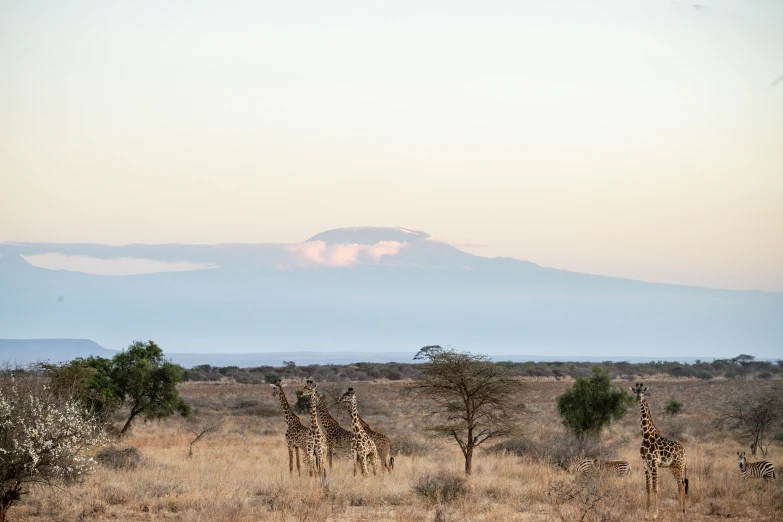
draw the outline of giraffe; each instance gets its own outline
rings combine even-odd
[[[341,443],[351,444],[353,437],[353,433],[343,428],[339,424],[330,414],[323,397],[318,397],[318,413],[325,433],[327,448],[327,456],[330,470],[332,468],[334,448]]]
[[[664,438],[653,422],[649,405],[644,395],[647,390],[642,383],[637,383],[631,390],[640,406],[641,416],[641,428],[643,439],[640,452],[645,468],[647,499],[647,511],[650,511],[650,499],[651,485],[655,498],[655,511],[654,518],[657,518],[658,510],[658,468],[669,467],[678,484],[679,501],[681,510],[685,513],[685,496],[688,490],[686,454],[682,445],[677,442]]]
[[[287,429],[285,435],[288,449],[289,461],[289,470],[292,475],[293,471],[294,451],[296,454],[296,466],[298,474],[301,476],[299,450],[306,451],[308,440],[310,436],[310,430],[304,426],[298,416],[293,413],[283,390],[281,381],[277,380],[275,383],[269,384],[274,388],[273,395],[279,397],[287,425]]]
[[[767,461],[747,462],[745,456],[745,451],[737,453],[738,457],[740,472],[743,479],[749,475],[755,478],[762,478],[765,480],[775,480],[776,478],[773,464]]]
[[[390,473],[393,469],[394,463],[394,459],[391,455],[391,443],[387,436],[371,429],[369,425],[359,415],[359,420],[364,430],[373,441],[375,443],[383,468]]]
[[[309,472],[310,476],[325,477],[326,440],[323,432],[318,422],[318,418],[317,414],[318,404],[317,385],[311,380],[307,380],[304,390],[309,396],[310,400],[311,426],[309,437],[307,443],[307,453],[309,461]]]
[[[630,464],[626,461],[622,460],[616,461],[606,461],[590,458],[586,458],[576,466],[576,472],[578,473],[587,474],[592,472],[593,469],[602,470],[608,470],[612,471],[619,476],[626,476],[630,475]]]
[[[360,467],[363,475],[368,474],[367,462],[369,458],[373,468],[373,474],[377,474],[376,467],[376,462],[378,458],[378,452],[375,444],[365,431],[360,421],[356,405],[357,403],[355,391],[350,387],[347,392],[342,396],[341,401],[348,404],[349,410],[351,416],[353,432],[354,434],[351,447],[354,463],[354,475],[357,475],[357,467]]]

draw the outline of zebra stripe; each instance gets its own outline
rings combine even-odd
[[[749,473],[752,478],[763,478],[766,480],[775,480],[776,477],[773,464],[767,461],[747,462],[745,456],[745,452],[737,452],[741,477],[745,478]]]
[[[740,472],[742,477],[744,478],[748,475],[754,478],[763,478],[766,480],[775,480],[775,473],[773,464],[767,461],[759,461],[757,462],[746,462],[744,466],[740,466]]]
[[[604,461],[596,459],[586,458],[576,466],[577,473],[586,474],[591,473],[594,469],[612,471],[619,476],[623,476],[630,475],[630,464],[626,461],[622,460],[618,461]]]

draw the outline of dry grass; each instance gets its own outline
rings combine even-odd
[[[341,521],[346,520],[413,521],[494,521],[629,520],[645,518],[644,473],[638,456],[639,434],[637,410],[606,432],[601,443],[612,455],[632,462],[631,477],[597,476],[579,480],[548,457],[479,451],[474,461],[474,474],[463,481],[461,471],[464,464],[457,446],[446,440],[429,440],[419,426],[426,418],[426,412],[407,403],[400,391],[401,382],[354,382],[362,415],[375,427],[416,450],[397,454],[393,474],[354,478],[349,460],[336,461],[324,484],[308,478],[304,465],[302,477],[289,475],[282,417],[268,386],[215,383],[189,383],[181,387],[182,394],[194,405],[201,420],[223,420],[223,430],[196,446],[193,458],[188,458],[189,420],[173,419],[160,423],[139,424],[117,447],[137,447],[145,459],[134,469],[111,469],[100,466],[81,483],[64,489],[36,489],[9,512],[10,519],[37,521],[111,520],[254,521]],[[749,386],[770,387],[777,381],[678,381],[670,380],[649,381],[653,414],[665,436],[676,431],[688,454],[690,490],[687,500],[687,520],[783,520],[783,482],[741,481],[736,462],[736,451],[743,449],[731,433],[714,429],[712,423],[724,404]],[[565,390],[569,382],[528,382],[527,402],[535,412],[527,417],[521,436],[540,445],[561,436],[563,432],[555,412],[554,398]],[[660,520],[677,520],[677,487],[669,471],[663,470],[660,481]],[[670,397],[684,402],[684,414],[668,419],[662,411]],[[781,447],[773,445],[767,459],[783,468]]]

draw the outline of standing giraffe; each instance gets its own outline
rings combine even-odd
[[[304,426],[298,416],[293,413],[283,390],[281,381],[277,380],[275,383],[269,384],[274,388],[273,395],[279,397],[287,425],[287,429],[285,435],[288,449],[289,461],[289,470],[292,475],[293,469],[294,451],[296,454],[296,465],[297,471],[301,476],[299,450],[306,451],[308,441],[310,434],[310,430]]]
[[[351,444],[353,437],[353,433],[343,428],[339,424],[330,414],[323,397],[318,397],[318,413],[325,433],[327,448],[327,456],[330,470],[332,467],[334,450],[337,445],[342,443]]]
[[[341,401],[348,404],[349,412],[351,416],[353,432],[354,434],[351,446],[354,463],[354,475],[357,475],[357,467],[360,467],[363,475],[368,474],[367,464],[368,458],[373,468],[373,474],[377,474],[376,467],[376,462],[378,458],[378,452],[375,444],[365,431],[359,419],[356,396],[353,388],[349,388],[347,392],[342,396]]]
[[[391,455],[391,443],[387,436],[371,429],[369,425],[359,415],[359,420],[364,430],[370,437],[372,439],[376,446],[383,468],[390,473],[392,471],[394,463],[394,459]]]
[[[747,462],[745,456],[745,452],[737,452],[739,464],[740,472],[743,479],[748,475],[755,478],[762,478],[766,480],[775,480],[776,477],[773,464],[767,461]]]
[[[685,512],[685,496],[688,490],[686,455],[684,448],[677,442],[664,438],[653,422],[649,405],[644,395],[647,390],[642,383],[637,383],[631,390],[640,406],[641,416],[641,428],[643,439],[640,452],[645,468],[647,499],[647,511],[650,511],[650,500],[651,484],[655,499],[655,511],[654,518],[657,518],[658,510],[658,468],[669,467],[678,484],[680,507],[683,513]]]
[[[317,385],[311,380],[307,380],[304,390],[309,396],[310,401],[311,425],[310,433],[307,443],[307,453],[310,464],[309,469],[310,476],[325,477],[326,438],[319,424],[317,414],[318,404]]]

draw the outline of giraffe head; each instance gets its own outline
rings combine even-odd
[[[307,380],[305,385],[304,388],[304,392],[310,395],[316,395],[317,385],[314,381],[311,380]]]
[[[745,452],[737,452],[738,458],[739,467],[741,470],[744,469],[745,465],[746,465]]]
[[[278,379],[274,382],[269,384],[273,389],[273,397],[278,397],[282,392],[282,387],[283,385],[280,379]]]
[[[641,402],[644,398],[644,395],[648,388],[642,385],[644,383],[637,383],[635,386],[630,388],[631,392],[636,397],[637,402]]]
[[[351,386],[343,395],[340,400],[341,403],[348,403],[354,406],[356,405],[356,397],[354,389]]]

